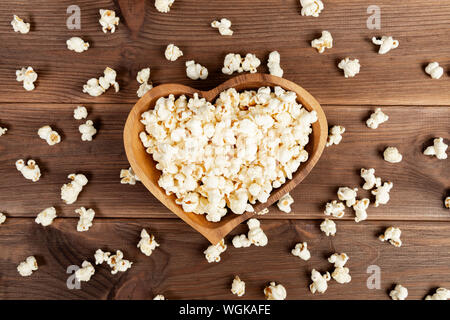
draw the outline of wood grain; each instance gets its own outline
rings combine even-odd
[[[314,95],[321,104],[338,104],[447,105],[450,100],[450,83],[448,78],[450,42],[450,30],[447,26],[450,13],[450,3],[438,0],[428,1],[425,11],[422,0],[393,1],[383,0],[376,3],[381,9],[381,30],[369,30],[366,26],[368,2],[361,0],[328,0],[319,18],[301,17],[299,0],[277,1],[259,0],[251,1],[231,0],[226,2],[201,0],[195,1],[177,0],[169,14],[157,13],[152,1],[76,1],[81,9],[81,30],[68,30],[65,22],[67,18],[66,9],[73,1],[47,0],[37,6],[32,2],[3,2],[0,6],[0,33],[2,37],[0,76],[0,102],[12,102],[99,103],[103,102],[130,103],[137,101],[136,92],[138,85],[135,79],[138,69],[151,66],[153,83],[178,83],[192,86],[202,90],[209,90],[230,77],[221,73],[224,56],[230,52],[243,54],[254,52],[262,61],[259,72],[267,72],[266,63],[269,51],[279,50],[286,79],[296,82]],[[82,86],[90,78],[100,76],[107,65],[117,70],[121,91],[117,94],[109,91],[97,99],[82,93]],[[26,65],[32,65],[39,75],[36,90],[27,93],[15,79],[15,70]],[[115,9],[122,20],[115,34],[103,34],[98,23],[100,8]],[[207,81],[193,81],[186,78],[184,62],[193,59],[208,67],[210,75]],[[372,36],[392,35],[400,41],[400,47],[382,56],[377,54],[378,48],[371,43]],[[362,72],[352,79],[345,79],[336,64],[346,56],[360,59]],[[334,48],[320,55],[310,45],[311,40],[318,37],[322,30],[329,30],[334,38]],[[222,16],[232,20],[234,33],[233,37],[223,37],[208,24]],[[67,50],[65,42],[70,36],[81,36],[92,45],[86,53],[78,54]],[[14,12],[32,23],[31,32],[26,35],[15,34],[9,24]],[[437,60],[447,72],[440,81],[432,81],[424,71],[425,64]],[[183,50],[184,56],[175,62],[166,61],[163,54],[168,43],[175,43]]]

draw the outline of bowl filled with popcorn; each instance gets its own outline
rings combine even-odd
[[[229,80],[209,91],[201,91],[180,84],[163,84],[148,91],[136,104],[130,112],[124,128],[124,143],[127,157],[134,172],[153,195],[169,209],[213,243],[217,243],[240,223],[261,212],[295,187],[308,175],[319,159],[326,144],[328,127],[325,115],[319,103],[305,90],[295,83],[275,76],[254,73],[238,76]]]

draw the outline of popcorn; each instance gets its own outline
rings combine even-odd
[[[0,136],[4,135],[4,133],[5,135],[8,129],[6,128],[4,128],[0,127]]]
[[[340,201],[346,201],[347,208],[348,207],[350,207],[354,205],[356,201],[356,198],[358,189],[356,188],[352,189],[347,187],[340,187],[338,190],[337,195]]]
[[[336,225],[334,221],[329,219],[325,219],[320,225],[320,230],[326,234],[326,236],[334,236],[336,233]]]
[[[285,300],[287,295],[286,289],[285,289],[283,285],[279,284],[278,285],[274,282],[270,282],[270,285],[268,286],[264,289],[264,293],[266,297],[266,300]]]
[[[335,125],[329,131],[328,139],[327,140],[326,147],[332,146],[333,144],[337,145],[341,142],[342,138],[342,135],[345,131],[345,127],[341,126]]]
[[[80,232],[88,231],[89,229],[93,224],[93,220],[95,216],[95,211],[92,209],[86,209],[85,207],[81,207],[77,209],[74,211],[80,215],[80,217],[77,226],[77,231]]]
[[[375,37],[372,38],[372,43],[380,46],[378,53],[381,54],[385,54],[389,52],[389,51],[398,47],[399,45],[399,41],[392,38],[392,36],[382,36],[380,40]]]
[[[323,2],[320,0],[300,0],[300,3],[302,7],[301,14],[303,16],[309,16],[318,17],[321,12],[324,8]]]
[[[301,259],[306,261],[310,259],[311,255],[307,247],[307,243],[305,242],[301,243],[297,243],[294,249],[291,250],[291,254],[300,258]]]
[[[170,61],[176,61],[179,57],[183,56],[183,52],[178,47],[173,44],[169,44],[166,49],[165,52],[165,58]]]
[[[393,301],[394,300],[404,300],[406,299],[408,295],[408,289],[399,284],[397,284],[394,289],[395,290],[391,290],[389,294]]]
[[[41,127],[38,131],[38,134],[41,139],[46,140],[47,143],[51,146],[52,146],[60,142],[62,140],[61,139],[60,135],[49,126],[47,126],[49,125]]]
[[[248,53],[242,62],[242,67],[243,71],[249,72],[251,73],[255,73],[257,72],[257,68],[259,67],[261,62],[260,61],[256,56],[257,55],[253,54]]]
[[[282,68],[280,66],[280,55],[278,51],[274,51],[269,54],[268,64],[267,62],[267,64],[270,74],[275,76],[282,77],[284,72]]]
[[[88,183],[88,179],[82,174],[71,174],[67,177],[71,180],[72,180],[69,184],[64,184],[61,188],[61,199],[67,204],[73,204],[77,199],[79,194],[82,190],[84,186]]]
[[[235,276],[235,277],[232,283],[231,292],[236,295],[240,297],[244,295],[245,293],[245,282],[240,279],[239,276]]]
[[[141,239],[136,247],[140,248],[141,252],[147,256],[150,256],[152,253],[159,245],[155,240],[153,235],[149,235],[147,231],[144,229],[142,229],[141,234]]]
[[[0,211],[0,224],[3,224],[6,220],[6,216],[2,213]]]
[[[355,222],[359,222],[367,219],[367,213],[366,211],[369,206],[370,202],[371,201],[367,198],[364,198],[360,200],[356,200],[355,205],[354,203],[353,208],[355,212],[356,217],[355,218]]]
[[[33,272],[34,271],[38,270],[38,265],[36,260],[34,256],[28,256],[25,261],[21,262],[18,266],[17,269],[20,275],[24,277],[31,276]]]
[[[56,213],[56,209],[53,207],[49,207],[40,212],[37,216],[35,220],[36,224],[40,224],[45,227],[51,225],[53,221],[57,216]]]
[[[23,86],[25,90],[30,91],[34,90],[35,88],[34,82],[36,81],[38,77],[37,73],[33,70],[33,68],[29,66],[29,67],[20,69],[22,70],[16,70],[16,80],[19,82],[23,82]]]
[[[227,246],[224,239],[222,239],[215,245],[210,245],[204,252],[206,260],[207,258],[208,263],[216,262],[220,262],[221,260],[220,254],[224,252],[227,248]]]
[[[151,89],[153,88],[152,82],[148,83],[150,75],[150,68],[145,68],[141,70],[140,70],[137,75],[137,82],[141,84],[137,92],[137,97],[141,97],[147,92]]]
[[[81,281],[85,281],[85,282],[89,281],[94,274],[95,273],[95,269],[90,262],[86,261],[83,261],[81,268],[76,271],[75,274],[76,279],[81,282]]]
[[[385,204],[389,201],[390,197],[389,193],[393,186],[393,182],[385,182],[384,184],[371,191],[372,194],[375,195],[376,199],[375,204],[374,204],[376,208],[380,205],[378,204]]]
[[[359,73],[360,71],[360,64],[358,59],[350,60],[348,57],[344,59],[338,64],[338,67],[344,71],[344,74],[345,78],[353,77]]]
[[[334,200],[331,202],[326,203],[324,214],[328,216],[330,216],[330,215],[337,218],[342,218],[345,214],[345,207],[343,203],[335,200]]]
[[[216,28],[217,28],[220,34],[224,36],[230,36],[234,33],[233,32],[230,28],[231,28],[231,21],[225,18],[223,18],[219,21],[214,21],[211,23],[211,27]]]
[[[246,238],[245,235],[239,235],[234,237],[232,241],[234,247],[238,248],[243,247],[247,247],[253,244],[256,246],[266,246],[268,242],[268,238],[264,232],[260,227],[260,223],[257,219],[253,218],[248,220],[247,223],[249,230]]]
[[[438,62],[431,62],[433,63],[429,63],[425,69],[425,72],[430,75],[432,79],[439,79],[443,75],[444,71],[442,67],[440,67]]]
[[[204,80],[208,77],[208,72],[207,68],[197,63],[196,64],[194,60],[191,60],[186,62],[186,74],[190,79],[195,80],[202,79],[200,80]]]
[[[89,46],[90,46],[88,42],[85,42],[82,38],[78,37],[73,37],[69,39],[66,42],[68,49],[74,51],[78,53],[81,53],[88,50]]]
[[[83,106],[77,106],[74,110],[74,118],[77,120],[79,120],[87,118],[88,114],[87,109]]]
[[[104,93],[112,86],[114,87],[116,93],[119,92],[119,85],[116,80],[117,72],[110,67],[106,67],[104,71],[104,76],[102,76],[98,79],[94,78],[89,79],[85,85],[83,85],[83,93],[87,93],[92,96],[99,96]]]
[[[430,146],[425,149],[423,153],[425,155],[434,156],[438,159],[442,160],[447,159],[447,156],[446,151],[448,147],[448,145],[443,142],[443,137],[438,137],[440,138],[435,138],[433,141],[433,146]]]
[[[160,295],[156,295],[153,299],[154,300],[166,300],[164,296],[165,295],[158,294]]]
[[[336,267],[334,271],[332,272],[331,277],[337,282],[341,284],[343,284],[351,282],[351,276],[349,273],[349,268],[345,267]]]
[[[41,174],[39,166],[37,165],[35,161],[31,159],[27,161],[27,165],[25,165],[25,163],[23,159],[19,159],[21,160],[17,160],[15,164],[18,171],[20,171],[25,178],[29,180],[32,180],[32,182],[37,182],[40,178]]]
[[[155,7],[159,12],[163,13],[167,13],[169,12],[171,7],[175,1],[176,0],[155,0]]]
[[[103,262],[107,262],[111,253],[109,252],[104,252],[100,249],[98,249],[95,253],[94,258],[95,256],[95,263],[96,265],[103,264]]]
[[[396,147],[387,147],[384,152],[383,155],[385,161],[392,163],[398,163],[402,161],[402,156],[399,151]]]
[[[387,241],[388,241],[393,245],[396,247],[401,247],[402,243],[401,239],[400,238],[401,234],[401,230],[398,228],[394,227],[390,227],[385,230],[384,234],[379,236],[379,238],[382,242]]]
[[[450,196],[449,196],[445,198],[444,204],[446,208],[450,209]]]
[[[86,123],[79,126],[79,131],[81,134],[81,140],[84,141],[92,141],[93,137],[97,132],[96,128],[93,125],[93,121],[91,120],[87,120]]]
[[[314,269],[313,269],[311,273],[311,279],[313,282],[309,287],[312,294],[315,294],[316,292],[320,293],[324,293],[327,290],[328,286],[327,282],[331,280],[331,276],[330,276],[329,272],[327,272],[323,275],[319,272]]]
[[[120,18],[116,16],[115,11],[111,10],[101,9],[99,11],[101,17],[100,18],[99,22],[102,27],[102,31],[106,34],[108,30],[112,33],[116,32],[115,31],[117,25],[118,26]]]
[[[445,288],[438,288],[434,294],[432,295],[427,295],[425,299],[426,300],[446,300],[450,299],[450,290],[449,290]]]
[[[252,244],[245,234],[240,234],[242,235],[237,235],[232,239],[232,243],[235,248],[249,247]]]
[[[106,260],[107,264],[111,267],[111,274],[115,274],[119,272],[123,272],[127,271],[131,267],[133,263],[128,260],[123,259],[123,252],[119,250],[117,250],[115,255],[109,256],[107,262]]]
[[[366,190],[370,190],[375,187],[379,187],[381,184],[381,178],[377,177],[375,177],[375,169],[373,168],[368,169],[362,168],[361,171],[361,177],[365,180],[365,184],[363,185],[363,189]]]
[[[372,129],[377,129],[380,124],[386,122],[389,118],[389,116],[388,116],[381,111],[381,108],[376,108],[374,113],[372,113],[369,119],[367,119],[366,123],[367,127],[368,127]]]
[[[295,203],[294,202],[294,198],[293,200],[292,196],[288,193],[286,194],[278,200],[277,205],[279,209],[280,210],[286,213],[290,213],[291,211],[291,204]]]
[[[240,73],[243,72],[243,68],[242,68],[241,64],[243,60],[239,54],[230,53],[225,56],[224,61],[224,66],[222,69],[222,73],[229,75],[230,75],[236,71]]]
[[[334,264],[334,267],[344,267],[347,262],[349,259],[348,255],[344,253],[338,254],[339,253],[335,253],[329,257],[328,260],[330,263]]]
[[[122,169],[120,172],[121,184],[126,184],[135,185],[136,181],[140,181],[140,180],[136,175],[130,166],[129,169]]]
[[[30,23],[25,23],[23,19],[20,18],[16,15],[14,15],[11,24],[15,32],[19,32],[22,34],[27,34],[30,30]]]
[[[324,52],[326,48],[331,49],[333,46],[333,39],[331,33],[328,31],[322,31],[322,33],[321,37],[312,41],[311,44],[312,47],[317,49],[318,53],[322,53]]]
[[[257,215],[264,215],[268,213],[269,213],[269,209],[267,208],[264,209],[259,212],[257,212]]]

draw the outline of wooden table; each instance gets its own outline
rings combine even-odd
[[[46,0],[39,3],[15,1],[0,4],[0,125],[9,129],[0,139],[0,210],[9,218],[0,228],[0,299],[149,299],[160,293],[171,299],[236,299],[229,291],[235,273],[246,282],[246,299],[264,299],[263,288],[270,281],[280,282],[286,287],[289,299],[389,299],[388,293],[397,282],[409,288],[409,298],[420,299],[440,286],[450,288],[450,213],[443,205],[443,200],[450,192],[449,161],[423,156],[422,151],[436,137],[450,138],[449,27],[450,3],[443,1],[376,1],[381,9],[381,30],[368,30],[366,25],[368,1],[328,0],[319,18],[301,17],[299,1],[238,0],[220,1],[176,1],[169,14],[158,14],[151,1],[76,1],[81,9],[81,30],[67,30],[65,9],[75,1]],[[271,50],[279,50],[285,78],[298,83],[313,94],[323,106],[330,125],[343,125],[347,129],[341,144],[326,149],[318,165],[292,194],[295,200],[292,214],[281,213],[274,205],[260,221],[270,241],[267,246],[236,249],[230,244],[220,263],[208,264],[202,253],[209,243],[166,209],[139,183],[134,186],[120,184],[119,171],[128,166],[122,143],[122,130],[128,112],[136,101],[136,73],[143,67],[151,67],[151,78],[155,85],[172,82],[185,84],[201,89],[209,89],[229,78],[220,72],[226,53],[255,53],[263,62],[258,72],[267,72],[266,59]],[[368,220],[357,224],[351,209],[337,224],[337,236],[329,238],[319,231],[325,202],[335,199],[338,186],[361,186],[360,167],[375,167],[377,176],[394,183],[390,203],[376,208],[370,206]],[[99,267],[90,282],[82,284],[81,290],[66,288],[67,267],[91,260],[97,248],[122,251],[135,264],[127,273],[112,275],[105,266]],[[351,284],[341,285],[332,281],[325,295],[312,295],[308,290],[310,271],[315,268],[323,272],[333,270],[325,258],[335,252],[345,252],[350,256]],[[90,78],[100,76],[106,65],[117,70],[121,91],[115,95],[111,90],[96,99],[82,93],[82,85]],[[72,172],[85,173],[90,182],[74,205],[64,205],[60,198],[60,189]],[[79,103],[86,106],[99,132],[92,142],[81,142],[78,130],[80,122],[73,119],[73,110]],[[42,170],[40,182],[33,183],[23,178],[13,164],[20,158],[37,160]],[[115,34],[104,34],[98,22],[100,8],[114,9],[120,16],[120,24]],[[39,75],[35,91],[26,92],[15,79],[15,70],[31,65]],[[140,231],[144,227],[153,234],[161,245],[149,258],[136,249]],[[81,205],[96,210],[94,225],[87,233],[76,232],[77,214],[73,211]],[[186,78],[184,62],[192,58],[208,67],[210,74],[207,81],[193,81]],[[378,55],[370,37],[390,34],[400,41],[400,46],[386,55]],[[309,44],[323,30],[330,30],[335,40],[334,48],[320,55]],[[361,74],[347,80],[337,66],[338,61],[347,56],[361,60]],[[37,136],[37,128],[48,124],[62,133],[62,142],[51,148]],[[397,248],[376,239],[390,225],[401,227],[403,247]],[[28,278],[21,277],[15,269],[28,255],[36,255],[40,269]],[[48,206],[55,206],[59,216],[51,226],[44,228],[33,221],[37,213]],[[391,118],[376,130],[367,129],[364,122],[377,106]],[[67,50],[65,42],[71,36],[81,36],[92,45],[87,52],[80,54]],[[209,22],[225,16],[232,21],[233,37],[221,37]],[[12,32],[10,21],[14,13],[31,22],[31,33],[24,35]],[[399,147],[404,159],[400,164],[389,164],[382,159],[383,148],[390,145]],[[313,257],[306,263],[291,255],[290,250],[300,241],[307,241]],[[381,269],[381,289],[367,289],[368,269],[373,264]],[[437,60],[446,71],[441,80],[432,80],[424,71],[424,65]],[[175,63],[164,59],[165,45],[175,42],[185,54]],[[238,227],[231,235],[247,232],[246,224]],[[359,197],[370,195],[360,187]]]

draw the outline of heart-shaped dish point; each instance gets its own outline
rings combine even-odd
[[[141,181],[153,195],[174,213],[199,232],[212,243],[216,244],[238,225],[260,211],[274,203],[300,183],[309,173],[320,157],[325,146],[328,134],[327,120],[323,111],[316,99],[300,86],[288,80],[274,76],[256,73],[237,76],[223,83],[210,91],[200,91],[187,86],[176,84],[165,84],[155,87],[145,94],[135,105],[130,112],[124,128],[124,144],[127,157],[132,168]],[[191,98],[195,92],[212,104],[222,91],[233,88],[239,91],[257,89],[261,87],[273,87],[278,86],[288,91],[294,91],[297,95],[297,100],[308,111],[316,110],[318,120],[312,124],[312,130],[308,144],[305,148],[309,155],[308,160],[300,165],[299,169],[293,174],[293,178],[289,180],[279,188],[273,190],[267,202],[253,204],[254,212],[249,212],[239,215],[230,212],[219,222],[211,222],[206,220],[205,216],[183,211],[182,207],[175,202],[176,198],[174,194],[168,196],[158,183],[161,173],[151,155],[147,153],[139,137],[140,132],[145,130],[144,125],[140,122],[142,113],[154,107],[159,97],[166,97],[172,94],[176,96],[185,95]]]

